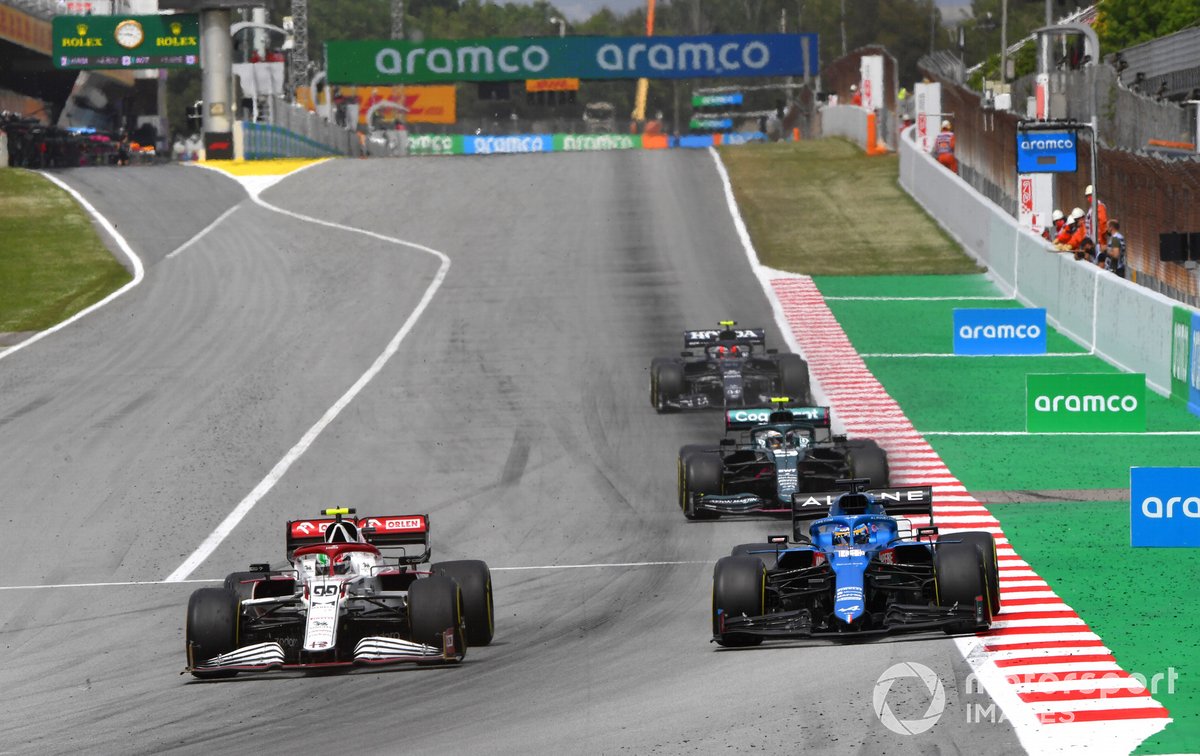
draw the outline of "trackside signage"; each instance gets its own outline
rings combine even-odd
[[[1144,432],[1146,428],[1145,395],[1145,374],[1109,373],[1093,374],[1027,374],[1027,429],[1029,433],[1050,432]]]
[[[953,343],[955,355],[1019,355],[1042,354],[1046,353],[1046,310],[1039,308],[1017,309],[988,309],[956,308],[953,315],[954,333]]]
[[[1200,313],[1192,312],[1191,319],[1188,382],[1188,408],[1191,413],[1200,415]]]
[[[1200,314],[1184,307],[1176,306],[1173,310],[1171,341],[1171,397],[1185,402],[1191,414],[1200,415]]]
[[[594,37],[586,36],[407,41],[330,41],[326,43],[329,84],[449,83],[463,81],[499,81],[566,78],[595,79],[748,77],[817,74],[817,34],[739,34],[678,37]]]
[[[1200,547],[1200,468],[1192,467],[1171,468],[1133,467],[1130,471],[1130,512],[1131,546],[1136,547]]]
[[[1188,401],[1189,379],[1189,370],[1191,362],[1191,353],[1190,348],[1192,336],[1191,322],[1192,318],[1189,310],[1176,305],[1173,309],[1173,316],[1171,340],[1172,347],[1171,378],[1171,394],[1173,398]]]
[[[1075,172],[1077,168],[1076,135],[1069,131],[1017,131],[1017,172],[1022,174],[1066,172]]]

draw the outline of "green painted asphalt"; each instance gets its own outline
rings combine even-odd
[[[1200,609],[1194,577],[1200,569],[1200,552],[1188,549],[1131,549],[1128,545],[1128,502],[1094,502],[1067,504],[994,504],[988,507],[1001,522],[1014,547],[1109,646],[1126,672],[1143,676],[1155,699],[1164,705],[1175,719],[1166,729],[1144,742],[1135,754],[1172,754],[1196,751],[1200,744],[1200,626]]]
[[[1200,745],[1200,602],[1192,582],[1200,567],[1200,551],[1185,549],[1132,549],[1129,545],[1128,502],[990,505],[1016,549],[1105,641],[1125,670],[1151,676],[1173,669],[1178,676],[1169,692],[1164,678],[1157,693],[1176,721],[1140,747],[1138,754],[1194,752]],[[929,435],[927,439],[969,491],[1127,488],[1130,466],[1193,466],[1200,460],[1200,435],[960,436]],[[1047,338],[1048,351],[1081,354],[1069,357],[869,357],[866,363],[920,432],[986,432],[1025,430],[1025,377],[1027,373],[1116,372],[1114,368],[1054,331]],[[1014,301],[834,301],[829,306],[860,354],[897,354],[951,353],[954,307],[1017,307]],[[815,277],[816,283],[826,297],[982,297],[1002,295],[983,275],[964,276]],[[1200,422],[1183,405],[1146,390],[1147,431],[1200,431]]]

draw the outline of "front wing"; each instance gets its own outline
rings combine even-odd
[[[361,666],[419,662],[436,662],[453,663],[461,661],[465,655],[465,648],[458,648],[453,629],[443,631],[441,648],[405,640],[379,636],[364,637],[357,643],[351,660],[308,662],[288,662],[282,645],[273,641],[246,646],[210,659],[197,662],[191,659],[192,651],[188,649],[189,665],[183,672],[214,672],[225,671],[252,672]]]
[[[765,499],[755,494],[749,493],[744,494],[712,495],[706,495],[698,496],[695,502],[695,509],[699,511],[707,511],[730,515],[763,513],[768,514],[791,514],[791,506],[783,507],[774,501]]]
[[[814,629],[809,611],[805,609],[772,613],[759,616],[730,616],[719,614],[719,634],[735,633],[773,638],[840,637],[883,635],[895,632],[911,632],[940,629],[967,621],[973,622],[977,628],[989,624],[987,602],[977,598],[973,605],[959,605],[947,607],[913,604],[894,604],[886,611],[882,627],[863,630],[831,631]]]

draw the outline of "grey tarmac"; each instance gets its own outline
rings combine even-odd
[[[775,331],[770,308],[739,247],[710,156],[702,152],[647,152],[329,162],[291,177],[263,195],[281,207],[428,245],[454,260],[445,283],[399,352],[191,577],[214,580],[253,561],[283,562],[283,522],[335,504],[379,514],[430,512],[435,559],[481,558],[498,567],[641,562],[708,562],[781,526],[760,520],[686,523],[675,502],[675,458],[679,446],[720,436],[720,418],[711,414],[654,415],[646,398],[649,360],[679,350],[680,331],[728,318]],[[188,584],[0,592],[0,689],[10,692],[0,722],[0,750],[28,753],[274,753],[317,752],[498,754],[555,753],[1009,753],[1021,750],[1010,724],[968,721],[974,706],[992,702],[970,688],[969,669],[951,641],[940,635],[868,643],[792,642],[749,650],[720,650],[709,642],[711,566],[664,564],[644,567],[496,571],[497,641],[451,669],[403,667],[341,675],[280,674],[205,684],[180,675]],[[411,311],[437,267],[432,256],[290,219],[247,202],[178,258],[164,256],[245,196],[233,182],[197,168],[73,170],[62,175],[111,216],[148,265],[144,283],[98,313],[0,362],[0,491],[0,517],[7,531],[3,585],[160,580],[179,565],[330,405],[366,370]],[[939,673],[948,703],[937,725],[921,735],[896,735],[881,725],[871,705],[876,680],[898,662],[918,662]],[[918,680],[898,681],[887,700],[900,718],[923,717],[931,697]]]

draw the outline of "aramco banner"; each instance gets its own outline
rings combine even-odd
[[[680,37],[550,37],[407,41],[330,41],[326,43],[329,83],[356,85],[568,78],[593,79],[677,78],[817,75],[817,34],[741,34]]]

